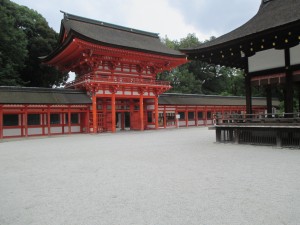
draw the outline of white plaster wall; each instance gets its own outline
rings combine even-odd
[[[42,128],[28,128],[28,135],[42,135]]]
[[[53,127],[49,128],[51,129],[51,134],[58,133],[62,133],[62,127]]]
[[[71,126],[71,132],[80,132],[80,126]]]
[[[186,126],[186,121],[179,121],[179,126]]]
[[[4,137],[9,136],[20,136],[21,134],[21,129],[19,128],[14,128],[12,129],[3,129],[3,135]]]
[[[211,120],[207,120],[207,124],[209,125],[213,124],[213,121]]]
[[[290,55],[291,65],[295,65],[300,64],[300,44],[290,49]]]
[[[259,52],[258,52],[254,55],[253,56],[248,58],[249,68],[249,72],[254,72],[277,68],[284,67],[285,65],[285,61],[284,50],[280,50],[271,49]]]
[[[195,125],[195,121],[188,121],[188,125],[190,126],[194,126]]]
[[[198,120],[198,125],[204,125],[204,120]]]

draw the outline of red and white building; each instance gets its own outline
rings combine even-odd
[[[62,21],[58,46],[52,53],[42,58],[42,62],[64,71],[76,73],[76,79],[66,85],[64,89],[0,87],[0,138],[60,134],[81,133],[115,132],[119,129],[141,130],[185,126],[204,126],[213,124],[213,114],[223,115],[234,112],[242,114],[245,110],[245,98],[239,97],[229,97],[194,95],[170,94],[162,94],[171,88],[169,82],[156,80],[158,72],[167,71],[187,62],[186,55],[166,47],[160,40],[158,34],[133,29],[110,24],[64,13],[64,17]],[[255,99],[252,106],[259,112],[264,112],[266,108],[264,99]]]

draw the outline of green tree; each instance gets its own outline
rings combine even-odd
[[[208,63],[197,60],[192,60],[184,65],[180,66],[174,70],[169,73],[164,73],[159,76],[159,79],[164,79],[170,81],[173,87],[169,92],[191,93],[225,95],[244,95],[244,73],[240,70],[235,69],[217,65],[213,65]],[[180,39],[180,41],[175,40],[173,41],[166,37],[161,41],[169,47],[177,50],[199,46],[199,45],[203,43],[199,41],[195,34],[188,34],[187,37]],[[213,40],[216,37],[212,37],[208,40],[204,41],[205,42]]]
[[[1,78],[1,83],[7,82],[6,83],[5,85],[23,85],[27,86],[50,87],[54,85],[59,86],[65,83],[68,78],[68,74],[60,72],[54,68],[49,67],[40,63],[39,57],[49,54],[56,46],[58,35],[53,29],[49,27],[47,22],[39,13],[24,6],[20,6],[8,0],[0,0],[2,9],[4,11],[7,18],[5,24],[6,25],[5,30],[12,30],[13,32],[6,38],[2,44],[8,48],[16,48],[21,54],[11,54],[10,61],[6,60],[7,64],[6,68],[14,68],[16,72],[11,75],[8,75],[8,69],[5,70],[7,71]],[[13,75],[18,82],[8,82],[5,80]],[[21,43],[23,48],[17,48]],[[8,51],[3,51],[3,54],[8,54]]]
[[[24,85],[24,83],[20,77],[20,71],[23,69],[25,60],[27,57],[27,46],[28,42],[25,34],[22,30],[17,27],[15,23],[14,12],[16,11],[17,5],[7,0],[0,0],[0,13],[1,17],[0,24],[0,85],[5,86],[5,85],[10,86],[20,85]]]

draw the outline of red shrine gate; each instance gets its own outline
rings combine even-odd
[[[115,132],[117,121],[121,129],[125,129],[125,125],[135,130],[145,130],[145,121],[153,121],[154,128],[158,128],[158,96],[172,87],[168,82],[156,80],[156,75],[160,72],[170,70],[187,61],[186,56],[180,52],[167,48],[160,40],[158,34],[141,31],[88,19],[68,14],[65,13],[61,29],[59,46],[56,50],[43,59],[44,63],[58,68],[63,71],[72,71],[76,73],[76,80],[66,85],[66,88],[82,89],[86,91],[92,99],[92,106],[89,127],[90,132],[110,131]],[[152,107],[145,103],[151,99]],[[151,111],[147,111],[150,107]]]

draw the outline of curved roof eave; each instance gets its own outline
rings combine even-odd
[[[266,3],[262,3],[259,10],[256,15],[247,22],[241,26],[232,31],[217,38],[213,40],[200,45],[200,46],[193,48],[181,49],[179,50],[185,53],[195,53],[199,51],[206,50],[216,49],[220,47],[231,45],[235,43],[239,43],[259,36],[274,32],[275,30],[279,30],[289,25],[296,24],[300,23],[300,16],[299,12],[300,8],[300,1],[290,0],[273,0]]]

